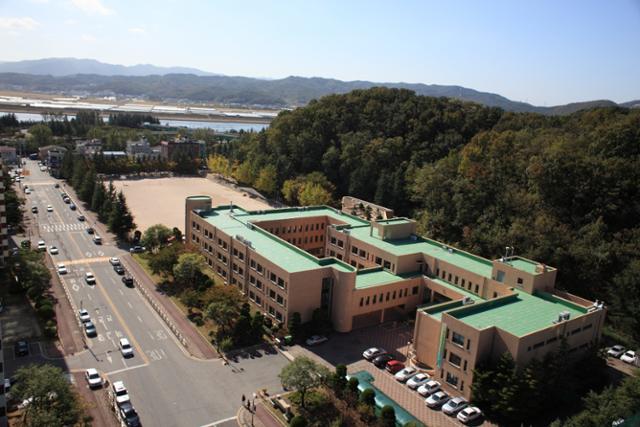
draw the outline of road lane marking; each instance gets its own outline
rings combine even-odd
[[[233,416],[228,418],[219,420],[209,424],[203,425],[200,427],[215,427],[221,424],[231,421],[235,420],[239,417],[235,416]]]
[[[148,366],[148,363],[146,364],[137,365],[121,369],[108,372],[105,373],[105,375],[109,375],[107,376],[113,375],[127,371],[133,370],[136,369],[143,368]]]
[[[132,304],[128,301],[127,302],[127,306],[128,304],[129,308],[133,308]]]
[[[96,286],[105,299],[107,303],[120,323],[127,334],[132,345],[137,349],[141,356],[144,362],[148,364],[149,361],[142,349],[124,320],[116,308],[114,303],[104,289],[100,286]],[[82,252],[78,244],[72,235],[70,239],[72,243],[81,254]]]
[[[140,316],[137,316],[138,321],[142,323],[143,322]]]
[[[57,261],[58,263],[62,263],[66,265],[89,264],[104,262],[109,260],[109,257],[100,257],[96,258],[86,258],[74,260],[69,260]]]

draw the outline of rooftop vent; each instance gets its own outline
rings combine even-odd
[[[462,305],[467,305],[474,304],[474,301],[469,297],[467,296],[462,299]]]
[[[570,318],[570,313],[567,311],[563,311],[559,313],[557,319],[552,323],[560,323],[564,321],[568,321]]]

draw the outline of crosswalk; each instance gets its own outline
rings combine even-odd
[[[87,225],[80,223],[59,223],[55,224],[41,224],[40,226],[44,232],[49,232],[75,231],[81,231],[86,229]]]

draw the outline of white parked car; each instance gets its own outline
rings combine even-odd
[[[428,381],[429,381],[429,377],[427,374],[423,373],[419,373],[408,380],[406,384],[409,388],[414,389],[416,389],[424,384]]]
[[[130,400],[128,393],[123,381],[117,381],[113,383],[112,388],[115,399],[118,405],[119,405],[125,402],[129,402]]]
[[[319,335],[313,335],[305,341],[307,346],[312,346],[320,344],[327,341],[328,339],[327,337]]]
[[[102,378],[96,369],[92,368],[90,368],[85,371],[85,378],[90,388],[96,388],[101,387],[103,383],[103,379]]]
[[[637,356],[635,352],[631,350],[627,350],[620,358],[623,362],[630,364],[634,364],[636,362]]]
[[[413,367],[405,367],[394,375],[395,379],[400,382],[404,382],[411,378],[412,377],[417,373],[417,369]]]
[[[120,261],[119,258],[115,257],[111,257],[109,260],[110,264],[113,266],[120,265]]]
[[[422,385],[417,389],[417,392],[422,396],[426,397],[440,390],[441,388],[441,384],[437,381],[433,380],[429,380],[429,381]]]
[[[426,405],[430,408],[438,408],[448,401],[449,397],[447,393],[443,391],[439,391],[429,396],[425,401]]]
[[[469,404],[464,398],[460,397],[456,397],[449,400],[444,404],[442,408],[442,412],[448,415],[455,415]]]
[[[85,281],[89,284],[95,284],[96,282],[96,281],[95,277],[92,272],[86,272],[85,275]]]
[[[468,406],[461,410],[457,415],[457,419],[464,424],[467,424],[477,420],[483,415],[481,411],[478,407],[472,406]]]
[[[37,249],[40,251],[46,251],[46,245],[45,241],[41,240],[39,242],[38,240]]]
[[[86,309],[80,309],[79,312],[79,317],[82,323],[85,323],[91,321],[90,315]]]
[[[617,359],[624,354],[624,352],[628,350],[622,346],[618,344],[616,344],[608,350],[607,351],[607,356],[615,357]]]
[[[368,349],[363,352],[363,356],[366,360],[371,361],[377,357],[379,356],[387,353],[386,350],[385,350],[381,348],[373,347]]]
[[[55,246],[53,245],[49,247],[49,253],[52,255],[57,255],[59,252],[58,248]]]
[[[612,357],[619,358],[625,353],[626,349],[621,345],[615,345],[608,349],[607,354],[607,355]]]
[[[53,212],[53,208],[52,205],[48,205],[47,207],[47,211],[49,212]]]
[[[26,188],[25,190],[25,194],[29,195],[30,193],[31,195],[31,190],[30,188]]]
[[[67,274],[67,271],[68,273],[66,266],[63,264],[61,263],[57,265],[57,268],[58,274]]]
[[[134,355],[132,347],[127,338],[121,338],[119,341],[120,348],[122,355],[126,358],[131,357]]]

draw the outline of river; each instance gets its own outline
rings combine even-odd
[[[211,129],[217,132],[228,132],[233,130],[238,131],[242,130],[247,131],[259,131],[268,127],[268,124],[262,123],[246,123],[236,122],[214,121],[197,121],[168,119],[160,119],[160,124],[164,126],[179,127],[184,127],[192,129],[203,128]],[[42,114],[17,112],[18,113],[14,113],[18,121],[42,121],[43,119]],[[70,120],[76,116],[72,114],[66,114]],[[9,112],[0,111],[0,116],[7,114],[9,114]],[[108,122],[108,117],[104,117],[105,122]]]

